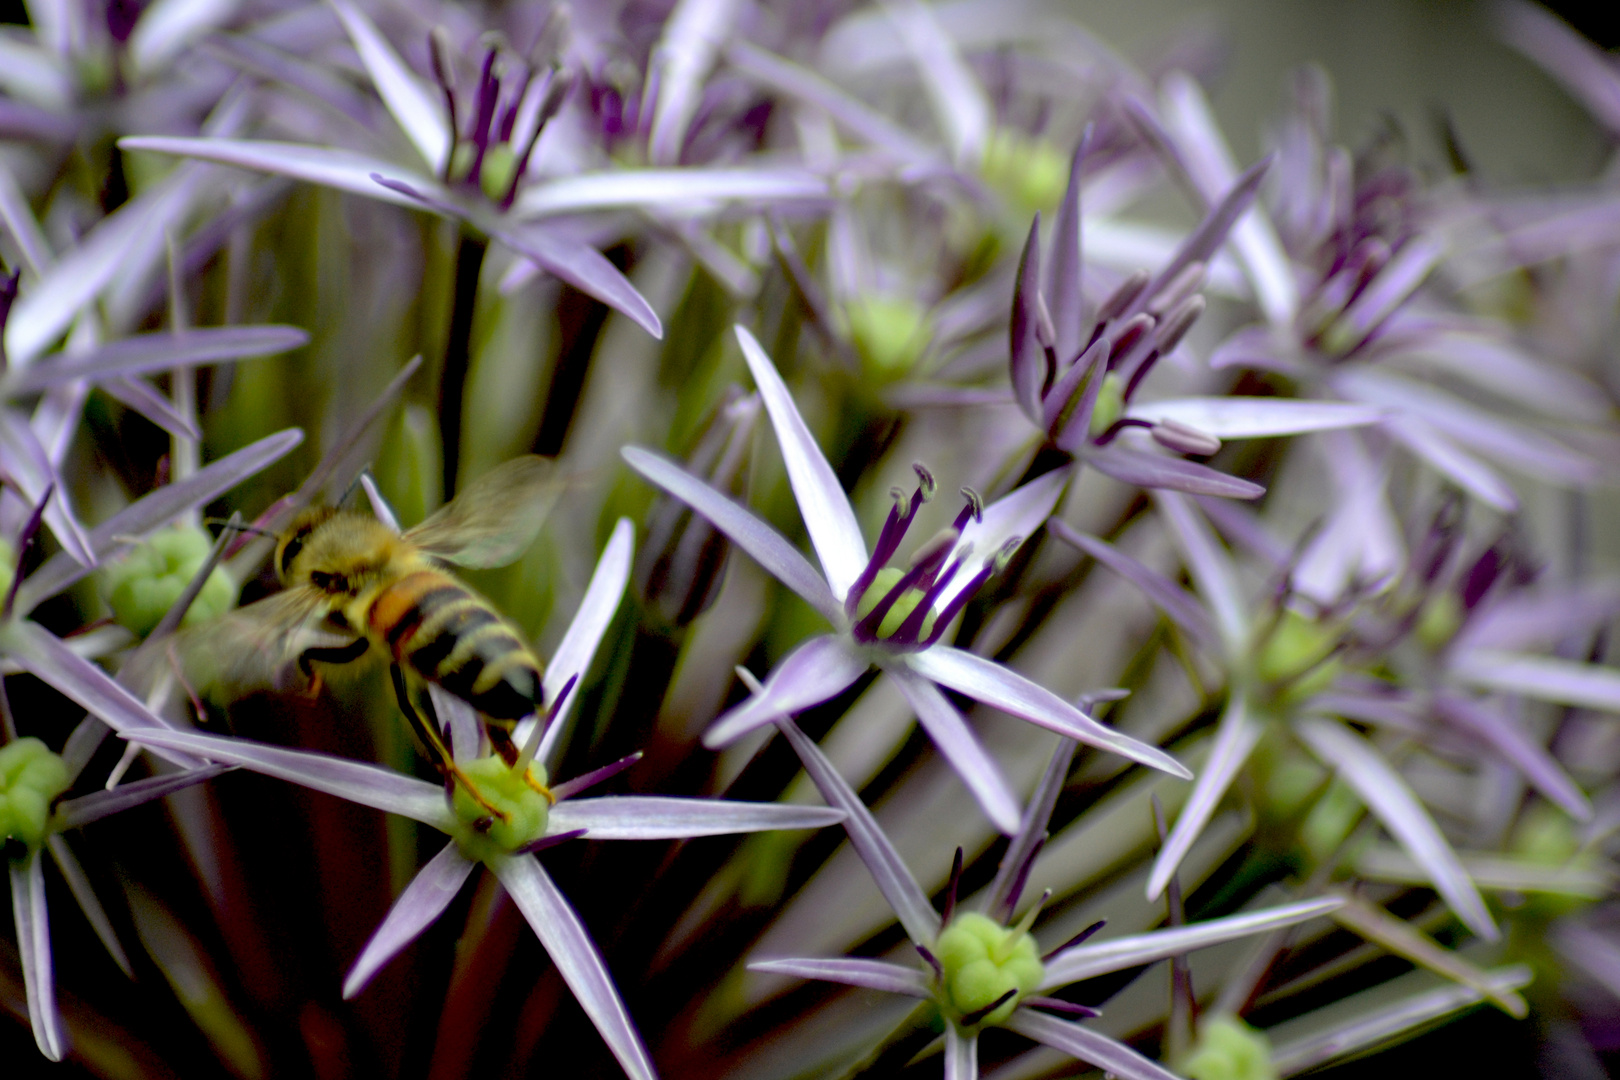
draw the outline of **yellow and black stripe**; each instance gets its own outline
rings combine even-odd
[[[407,664],[424,678],[436,683],[492,719],[514,721],[537,711],[541,695],[541,670],[537,661],[511,628],[485,602],[449,575],[429,569],[405,575],[382,590],[367,611],[371,629],[387,644],[396,662]]]

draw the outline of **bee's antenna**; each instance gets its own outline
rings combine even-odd
[[[280,534],[273,531],[246,524],[239,521],[215,518],[204,518],[204,525],[220,525],[225,531],[244,532],[278,539]]]

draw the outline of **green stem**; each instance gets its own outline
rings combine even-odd
[[[454,299],[441,374],[439,409],[443,448],[443,497],[447,501],[454,496],[459,465],[465,389],[470,363],[470,349],[479,280],[488,244],[486,239],[465,230],[461,233],[457,251],[454,284]]]

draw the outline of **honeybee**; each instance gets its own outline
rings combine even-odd
[[[312,691],[321,681],[317,664],[349,664],[368,659],[389,660],[400,706],[440,768],[482,799],[456,766],[439,729],[419,714],[432,708],[407,687],[432,682],[482,713],[490,744],[510,764],[519,756],[510,732],[518,721],[542,709],[542,663],[520,634],[493,606],[446,570],[445,563],[466,567],[498,567],[514,561],[536,537],[560,490],[547,460],[530,454],[507,462],[485,473],[425,521],[401,534],[369,514],[326,506],[303,510],[277,538],[273,566],[285,589],[188,633],[195,640],[183,651],[187,673],[208,685],[242,689],[265,684],[285,689],[294,664]]]

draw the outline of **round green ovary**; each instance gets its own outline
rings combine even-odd
[[[462,827],[453,835],[464,855],[475,861],[484,861],[495,856],[507,854],[545,835],[550,803],[546,796],[535,790],[496,755],[461,764],[461,770],[473,783],[484,800],[506,816],[503,820],[477,801],[462,784],[457,783],[451,805]],[[541,786],[546,785],[546,772],[539,764],[529,766],[529,775]]]
[[[1021,998],[1037,990],[1044,974],[1036,943],[1027,932],[1003,926],[979,913],[960,913],[938,937],[934,951],[944,970],[940,1004],[955,1020],[988,1007],[1012,989],[1016,995],[981,1019],[980,1024],[1000,1024],[1010,1016]]]
[[[1038,210],[1051,210],[1063,195],[1068,180],[1069,164],[1067,157],[1050,141],[1030,137],[1015,129],[997,130],[986,147],[981,171],[985,180],[1026,215]]]
[[[902,297],[867,296],[853,300],[845,307],[853,343],[873,376],[888,377],[907,373],[920,357],[930,337],[926,311],[915,301]]]
[[[211,543],[206,533],[196,528],[180,527],[161,531],[103,571],[103,587],[116,622],[142,636],[151,632],[184,590],[210,553]],[[192,625],[225,613],[235,604],[236,588],[223,568],[215,567],[188,611],[183,623]]]
[[[22,842],[31,849],[39,846],[47,835],[53,801],[68,788],[70,779],[68,770],[62,759],[36,738],[29,737],[20,739],[0,748],[0,836]]]
[[[903,593],[889,609],[882,620],[876,634],[879,639],[885,639],[893,635],[927,595],[922,589],[912,588]],[[894,568],[886,568],[879,571],[872,585],[866,590],[857,606],[856,618],[865,618],[904,576],[901,570]],[[919,636],[925,638],[932,632],[936,616],[935,611],[929,611],[924,618]]]
[[[1124,388],[1117,372],[1107,372],[1099,389],[1089,423],[1089,435],[1094,438],[1101,435],[1114,425],[1124,411]]]
[[[1217,1016],[1200,1023],[1198,1042],[1192,1054],[1178,1071],[1192,1080],[1275,1080],[1276,1072],[1271,1063],[1269,1042],[1264,1034],[1233,1017]]]

